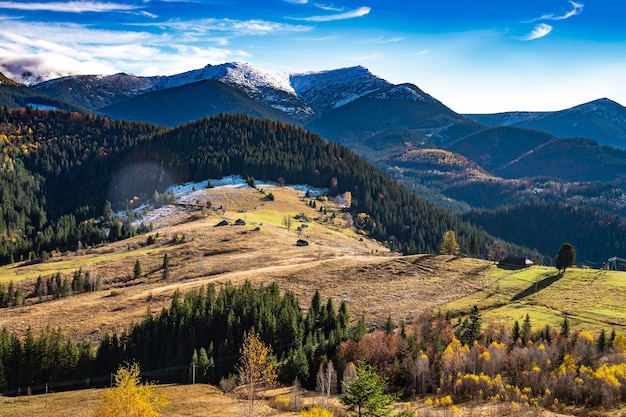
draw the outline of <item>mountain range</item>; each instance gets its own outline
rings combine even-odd
[[[5,80],[0,83],[0,103],[12,107],[30,106],[91,112],[112,118],[146,122],[172,127],[208,116],[224,113],[237,113],[284,122],[316,132],[326,139],[346,145],[421,196],[439,205],[461,212],[474,208],[495,208],[531,199],[550,200],[600,208],[626,215],[626,152],[626,108],[608,99],[602,99],[557,112],[513,112],[488,115],[458,114],[413,84],[392,84],[360,66],[326,71],[293,74],[267,71],[245,63],[225,63],[170,76],[142,77],[128,74],[67,76],[28,86]],[[477,185],[492,191],[488,193],[476,193]]]
[[[511,126],[544,131],[560,138],[575,137],[584,137],[591,138],[602,144],[622,148],[626,147],[626,142],[622,139],[626,138],[626,112],[624,107],[617,103],[606,98],[603,98],[560,111],[550,112],[510,112],[491,114],[469,114],[465,117],[488,126]]]

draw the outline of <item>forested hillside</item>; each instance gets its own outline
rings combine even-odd
[[[621,217],[597,210],[563,203],[548,203],[534,202],[504,207],[494,210],[475,211],[467,214],[463,217],[474,224],[483,228],[488,232],[505,240],[537,249],[540,253],[549,253],[554,257],[564,238],[575,247],[577,263],[586,264],[593,267],[600,267],[609,257],[626,255],[626,225]]]
[[[111,219],[109,201],[114,209],[125,209],[150,198],[155,190],[161,192],[174,183],[239,174],[265,180],[301,183],[330,188],[330,194],[350,192],[352,196],[350,211],[357,227],[404,253],[436,253],[444,232],[451,229],[455,231],[462,251],[467,251],[472,238],[477,242],[478,254],[485,255],[493,238],[464,222],[458,217],[421,200],[345,147],[325,141],[315,134],[278,122],[263,121],[240,115],[223,115],[187,124],[175,129],[167,129],[139,123],[111,121],[105,118],[71,113],[24,110],[10,111],[5,108],[0,114],[1,143],[4,162],[0,259],[4,263],[26,257],[41,256],[45,251],[74,249],[77,243],[92,245],[106,239],[116,239],[132,233],[128,226]],[[101,229],[105,226],[116,232],[114,236],[104,234]]]
[[[123,122],[112,122],[107,119],[73,113],[38,111],[30,109],[10,110],[6,108],[0,109],[0,152],[2,156],[1,168],[0,263],[41,256],[50,251],[74,249],[79,241],[87,245],[99,243],[108,237],[94,219],[100,215],[107,197],[107,173],[116,169],[116,157],[132,144],[146,140],[157,132],[158,128],[143,124]]]
[[[140,323],[133,325],[123,334],[108,334],[96,349],[88,342],[77,343],[65,339],[59,330],[47,329],[38,336],[29,331],[24,340],[4,329],[0,335],[0,391],[16,391],[26,386],[41,387],[47,382],[61,388],[64,381],[73,381],[74,387],[102,386],[108,383],[108,376],[123,363],[139,362],[144,371],[152,371],[161,382],[191,382],[190,363],[198,364],[197,381],[216,384],[236,371],[235,366],[239,358],[239,349],[246,334],[253,330],[272,347],[280,362],[281,381],[290,382],[297,378],[308,386],[315,386],[315,370],[321,356],[332,356],[338,344],[350,337],[349,318],[345,301],[336,309],[331,298],[324,301],[317,292],[312,299],[307,314],[302,312],[297,298],[289,291],[282,293],[276,284],[256,289],[248,282],[239,287],[227,285],[218,292],[214,284],[187,294],[183,297],[178,293],[174,294],[170,307],[153,317],[149,315]]]

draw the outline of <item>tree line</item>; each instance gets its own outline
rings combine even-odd
[[[88,342],[75,343],[63,337],[60,330],[47,328],[37,336],[29,329],[22,340],[5,329],[0,333],[0,391],[24,390],[30,386],[67,380],[82,380],[85,387],[90,384],[89,380],[115,372],[122,363],[140,363],[143,371],[153,372],[161,382],[190,382],[190,367],[192,362],[198,366],[197,382],[216,383],[234,373],[241,345],[247,333],[254,330],[265,343],[272,346],[280,364],[279,373],[281,381],[290,382],[297,378],[308,386],[315,386],[315,371],[321,357],[331,356],[337,345],[351,337],[347,305],[343,301],[337,309],[330,298],[324,302],[317,291],[313,297],[308,310],[303,312],[295,295],[290,292],[281,293],[277,285],[256,288],[248,282],[238,287],[227,285],[218,291],[213,284],[184,295],[176,292],[169,307],[154,315],[147,311],[145,319],[121,334],[107,334],[97,347]],[[164,369],[179,369],[160,376],[157,371]]]
[[[307,388],[316,389],[326,397],[341,392],[363,371],[377,372],[388,386],[385,390],[405,399],[425,397],[442,405],[472,400],[557,408],[562,404],[614,407],[626,400],[626,335],[603,330],[595,336],[585,331],[573,331],[566,316],[557,329],[548,325],[534,327],[530,316],[511,324],[484,323],[477,306],[458,318],[427,311],[409,322],[395,323],[390,316],[383,329],[367,330],[363,316],[352,329],[345,301],[336,310],[330,297],[325,303],[316,291],[305,313],[291,292],[281,293],[276,284],[254,289],[248,281],[239,287],[227,285],[219,291],[211,284],[182,296],[176,292],[169,307],[154,315],[148,312],[145,319],[120,335],[108,334],[97,348],[89,342],[76,343],[64,338],[60,330],[45,328],[38,337],[30,329],[22,339],[4,329],[0,334],[0,388],[5,392],[22,392],[37,384],[79,379],[84,387],[96,385],[102,375],[113,373],[123,364],[136,363],[161,382],[191,382],[191,366],[195,371],[195,381],[217,384],[238,374],[242,347],[251,334],[271,349],[279,382],[290,384],[297,379]],[[158,376],[162,369],[175,371]]]

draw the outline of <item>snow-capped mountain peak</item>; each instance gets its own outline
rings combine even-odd
[[[296,93],[289,83],[289,77],[288,73],[273,72],[258,68],[248,63],[234,62],[217,65],[208,65],[203,68],[165,77],[165,85],[160,85],[161,88],[168,88],[187,84],[193,82],[212,79],[235,85],[242,88],[247,91],[254,92],[270,88],[284,92],[295,96]]]
[[[322,114],[325,110],[340,107],[368,94],[390,86],[389,82],[373,74],[367,69],[361,66],[333,70],[295,74],[290,75],[291,84],[297,94],[313,108],[318,114]]]

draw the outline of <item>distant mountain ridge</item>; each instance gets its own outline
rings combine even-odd
[[[559,138],[578,137],[585,137],[593,139],[601,144],[622,148],[626,148],[626,107],[607,98],[603,98],[560,111],[548,112],[508,112],[492,114],[467,114],[466,117],[487,126],[513,126],[547,132]]]
[[[245,63],[227,63],[219,65],[209,65],[200,69],[170,76],[142,77],[123,73],[103,76],[97,75],[83,75],[62,77],[34,85],[33,89],[88,109],[96,111],[145,94],[191,84],[202,81],[215,80],[243,91],[250,98],[282,112],[297,121],[305,122],[329,108],[335,108],[354,100],[368,93],[392,86],[392,84],[374,75],[363,66],[302,74],[292,74],[267,71]]]

